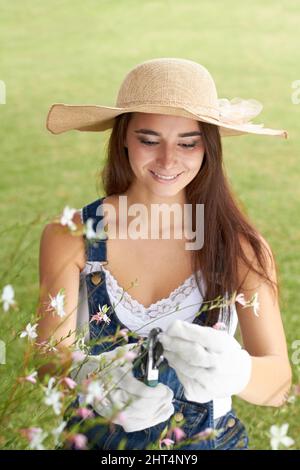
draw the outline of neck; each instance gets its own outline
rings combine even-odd
[[[176,208],[177,205],[181,206],[179,213],[182,214],[186,201],[185,190],[180,191],[179,193],[171,196],[165,196],[157,195],[149,191],[144,188],[140,188],[136,185],[132,184],[130,187],[122,196],[126,196],[127,211],[129,211],[131,206],[134,204],[141,204],[143,210],[136,213],[135,215],[128,215],[128,224],[137,217],[137,213],[138,213],[138,217],[141,224],[147,224],[150,230],[151,223],[153,224],[153,220],[151,221],[151,217],[155,217],[156,210],[159,210],[159,205],[163,203],[162,213],[166,209],[168,213],[168,206],[170,206],[170,217],[159,216],[159,225],[157,228],[160,234],[161,234],[169,230],[173,230],[177,227],[182,227],[182,218],[176,220],[176,218],[173,213],[172,204],[175,204],[175,213],[178,212]],[[120,205],[120,199],[118,205]]]
[[[123,195],[127,197],[127,203],[129,208],[133,204],[137,203],[142,204],[147,208],[149,213],[151,209],[151,204],[164,204],[171,205],[175,203],[179,204],[183,206],[187,202],[186,200],[185,189],[182,190],[178,193],[174,195],[169,196],[157,195],[149,191],[143,187],[142,189],[137,185],[133,183]]]

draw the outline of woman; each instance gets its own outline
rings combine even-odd
[[[131,364],[124,375],[124,364],[115,370],[115,390],[111,392],[111,403],[130,403],[122,416],[114,416],[111,427],[97,423],[85,432],[90,448],[116,449],[124,438],[128,449],[144,449],[159,438],[172,419],[184,431],[186,440],[181,449],[248,449],[247,431],[230,404],[234,394],[250,403],[277,407],[284,403],[291,384],[291,371],[279,307],[275,261],[268,244],[237,206],[223,171],[221,137],[248,133],[287,137],[286,131],[267,129],[249,122],[262,108],[256,100],[218,100],[214,81],[205,67],[190,60],[171,58],[158,58],[140,63],[126,75],[119,92],[116,107],[53,105],[47,118],[47,128],[55,134],[74,129],[82,131],[101,131],[111,128],[107,161],[103,173],[105,196],[92,202],[74,215],[73,220],[82,232],[92,218],[93,233],[99,234],[104,227],[108,227],[108,237],[95,237],[92,244],[87,236],[75,237],[54,223],[46,225],[41,238],[41,301],[65,288],[67,320],[62,322],[57,318],[43,315],[39,325],[39,340],[46,340],[55,329],[54,337],[60,338],[81,328],[82,324],[90,324],[87,339],[96,340],[90,350],[90,360],[77,376],[79,384],[93,370],[101,357],[114,358],[120,343],[103,342],[103,338],[116,335],[120,328],[136,332],[144,338],[155,325],[162,328],[160,339],[164,349],[165,362],[160,374],[158,386],[151,388],[141,382],[139,372]],[[171,221],[164,216],[162,225],[153,218],[152,207],[163,204],[168,209],[174,206],[176,215],[182,215],[186,206],[192,209],[188,216]],[[197,314],[204,303],[220,297],[227,299],[233,292],[241,294],[230,308],[222,306]],[[92,406],[97,416],[111,416],[111,408],[100,401],[93,401]],[[138,221],[143,235],[137,239],[135,204],[142,208]],[[196,240],[196,244],[187,244],[186,220]],[[74,342],[75,332],[62,342],[61,347],[68,350]],[[233,336],[238,323],[242,334],[243,349]],[[207,439],[194,439],[208,430],[218,431]],[[245,308],[245,299],[258,299],[253,308]],[[133,336],[123,351],[129,351],[138,340]],[[184,226],[182,237],[169,234],[169,229],[180,230]],[[120,236],[119,228],[125,229],[126,236]],[[108,317],[104,317],[103,305],[108,309]],[[131,285],[128,295],[128,285],[137,278],[138,282]],[[217,328],[225,323],[226,332]],[[124,201],[129,209],[125,216]],[[68,425],[76,423],[75,417]]]

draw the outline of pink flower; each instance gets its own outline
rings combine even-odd
[[[81,450],[86,449],[87,441],[87,437],[84,435],[79,433],[72,436],[68,439],[74,446],[75,448]]]
[[[75,351],[73,351],[71,355],[72,358],[74,362],[81,362],[85,359],[86,355],[85,353],[79,350]]]
[[[90,322],[95,321],[96,321],[97,325],[100,322],[104,321],[105,323],[109,324],[111,320],[110,319],[106,314],[101,312],[98,312],[92,316]]]
[[[178,427],[175,427],[173,431],[175,436],[175,441],[178,442],[183,439],[186,435],[182,429]]]
[[[239,293],[241,294],[238,294],[235,300],[237,302],[243,306],[245,306],[247,302],[246,301],[243,293]]]
[[[201,439],[205,439],[209,437],[213,432],[213,429],[208,427],[204,431],[200,432],[194,436],[193,437]]]
[[[40,428],[38,427],[29,427],[31,428],[26,428],[20,429],[20,434],[28,440],[30,449],[35,450],[43,450],[45,449],[43,443],[43,442],[47,436],[47,433]]]
[[[81,407],[83,408],[78,408],[77,412],[75,413],[79,416],[84,419],[90,418],[94,417],[94,415],[93,411],[87,408]]]
[[[40,428],[36,427],[32,427],[28,428],[24,428],[20,429],[20,433],[24,438],[25,436],[28,440],[32,440],[35,435],[40,431]]]
[[[99,311],[94,314],[89,322],[96,321],[97,324],[102,321],[103,321],[108,324],[111,322],[110,318],[108,317],[106,313],[109,311],[109,307],[106,306],[108,305],[104,305],[102,308],[100,305],[98,305]]]
[[[174,442],[174,441],[168,438],[166,438],[164,439],[159,441],[159,446],[161,450],[162,448],[162,444],[166,445],[167,449],[168,448],[175,443]]]
[[[240,304],[244,307],[253,307],[253,311],[254,313],[257,317],[259,316],[258,311],[259,313],[259,308],[258,293],[256,292],[249,301],[246,301],[246,300],[243,293],[238,294],[235,300],[235,302],[239,303]]]
[[[300,396],[300,382],[299,384],[295,384],[293,387],[293,391],[295,395],[296,396]]]
[[[61,381],[61,382],[66,384],[71,390],[75,388],[77,384],[76,382],[69,377],[64,377]]]
[[[36,377],[38,373],[36,372],[38,371],[35,371],[33,372],[29,375],[25,377],[24,376],[24,381],[27,381],[33,384],[36,384],[37,381],[35,377]]]
[[[126,328],[121,329],[118,333],[118,335],[122,336],[122,338],[123,336],[125,340],[128,341],[128,334],[129,330]]]

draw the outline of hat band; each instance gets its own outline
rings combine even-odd
[[[198,105],[189,103],[181,102],[174,100],[169,100],[163,103],[159,100],[144,101],[142,102],[139,100],[133,101],[119,101],[116,103],[116,107],[123,108],[132,108],[130,107],[139,108],[156,107],[158,106],[161,107],[184,108],[194,114],[199,115],[204,115],[211,118],[218,120],[219,118],[219,110],[214,107]]]

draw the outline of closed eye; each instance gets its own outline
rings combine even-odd
[[[146,145],[152,146],[150,145],[155,145],[159,144],[159,142],[151,141],[147,141],[140,139],[140,142]],[[185,148],[193,148],[195,147],[197,142],[193,142],[192,144],[177,144]]]

